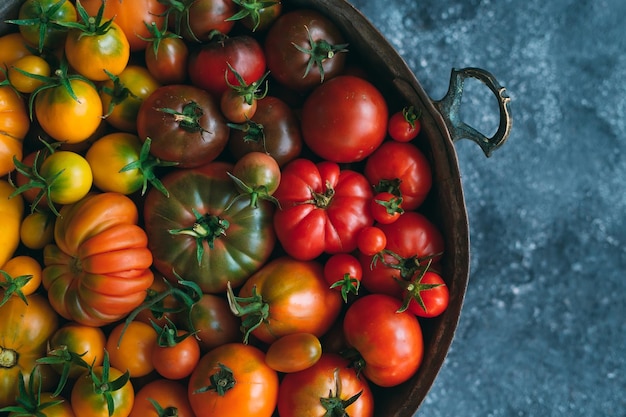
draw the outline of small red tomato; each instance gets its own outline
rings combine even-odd
[[[430,318],[438,316],[444,312],[448,305],[449,301],[449,290],[443,279],[438,273],[428,270],[406,285],[404,305],[399,311],[407,310],[419,317]]]
[[[380,252],[385,249],[387,241],[386,235],[383,230],[375,226],[369,226],[364,228],[358,233],[357,246],[360,252],[368,256],[372,256]]]
[[[391,138],[399,142],[407,142],[415,138],[419,133],[421,129],[420,114],[416,112],[413,106],[403,108],[400,112],[393,113],[388,122],[388,133]]]
[[[401,207],[403,199],[399,196],[397,196],[390,192],[383,191],[376,194],[371,202],[370,208],[371,208],[372,215],[377,222],[383,224],[390,224],[394,222],[404,213],[404,209]]]
[[[183,330],[177,330],[168,326],[163,328],[152,351],[152,362],[155,369],[160,375],[168,379],[177,380],[187,377],[193,372],[200,358],[201,354],[199,344],[193,335]]]
[[[345,253],[338,253],[329,257],[324,266],[324,276],[330,287],[340,291],[345,302],[347,302],[347,298],[349,293],[357,295],[360,287],[360,282],[362,278],[362,268],[359,260],[353,255]]]

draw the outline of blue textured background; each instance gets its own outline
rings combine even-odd
[[[626,194],[626,25],[626,2],[622,0],[419,0],[352,0],[403,56],[430,97],[437,100],[446,93],[451,67],[477,66],[492,72],[512,97],[513,131],[508,142],[488,160],[471,141],[458,141],[457,145],[471,229],[471,277],[459,327],[446,361],[417,417],[582,416],[626,416]],[[489,134],[497,129],[497,110],[481,88],[468,88],[463,98],[465,119]]]

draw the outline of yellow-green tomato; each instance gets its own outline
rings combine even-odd
[[[77,153],[69,151],[58,151],[53,153],[44,160],[41,166],[40,171],[41,176],[47,180],[50,194],[49,195],[51,201],[60,205],[71,204],[81,200],[90,190],[93,183],[93,177],[91,167],[85,158]]]
[[[310,333],[294,333],[282,337],[273,342],[268,348],[265,359],[267,365],[278,372],[289,373],[301,371],[314,365],[320,359],[322,352],[321,344],[318,338],[314,335]]]
[[[103,192],[117,192],[128,195],[138,191],[144,183],[144,176],[141,170],[137,168],[124,171],[121,170],[128,165],[139,160],[142,144],[138,136],[134,134],[121,132],[116,132],[105,135],[93,143],[88,150],[85,156],[92,169],[94,185]]]
[[[28,248],[36,250],[41,249],[48,244],[53,242],[54,237],[53,233],[56,216],[52,212],[46,211],[34,211],[26,216],[23,220],[20,227],[20,238],[23,245]]]

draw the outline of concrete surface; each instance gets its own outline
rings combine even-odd
[[[447,90],[450,68],[476,66],[492,72],[512,97],[513,131],[509,141],[488,160],[474,143],[462,141],[457,144],[471,228],[471,278],[457,334],[446,362],[416,417],[603,416],[626,416],[626,224],[623,217],[626,212],[626,33],[624,23],[626,4],[623,0],[524,0],[352,0],[404,57],[431,98],[440,99]],[[488,95],[468,88],[464,96],[465,119],[489,134],[496,130],[497,116]]]

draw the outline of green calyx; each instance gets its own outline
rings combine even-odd
[[[208,132],[200,125],[200,119],[204,116],[204,111],[200,105],[193,101],[192,101],[182,106],[182,111],[178,111],[170,108],[157,108],[156,110],[173,116],[175,122],[178,123],[179,127],[190,132]]]
[[[62,403],[62,399],[46,401],[42,403],[41,392],[41,387],[42,377],[38,366],[36,366],[31,373],[27,386],[25,382],[24,375],[20,370],[18,380],[18,394],[15,405],[0,408],[0,413],[10,413],[17,416],[25,416],[46,417],[46,409]]]
[[[24,303],[28,305],[28,301],[26,297],[22,292],[22,288],[32,279],[33,275],[25,275],[13,277],[9,274],[3,270],[0,270],[0,274],[5,279],[2,281],[0,281],[0,288],[3,293],[3,297],[0,301],[0,307],[6,303],[9,299],[11,297],[15,295],[19,296]]]
[[[346,400],[341,398],[341,390],[342,392],[341,380],[339,376],[339,369],[335,369],[334,373],[335,390],[334,394],[331,388],[328,397],[321,397],[320,402],[326,411],[323,417],[348,417],[346,409],[351,405],[358,400],[362,393],[361,391]]]
[[[253,331],[267,321],[269,317],[269,304],[264,301],[262,297],[257,291],[256,285],[252,289],[252,293],[250,297],[243,297],[235,296],[230,281],[227,284],[227,298],[231,312],[236,316],[242,318],[242,322],[241,329],[244,334],[243,342],[247,344],[250,336]]]
[[[217,216],[210,214],[201,215],[197,210],[192,209],[196,219],[195,223],[190,227],[178,229],[170,229],[169,233],[173,235],[187,235],[196,239],[196,252],[198,265],[201,263],[204,252],[204,242],[206,241],[211,249],[214,247],[214,241],[221,236],[226,236],[226,231],[230,225],[228,221]]]
[[[81,32],[80,37],[85,36],[100,36],[106,34],[110,29],[113,23],[114,17],[108,20],[104,20],[104,14],[105,2],[104,0],[98,10],[97,16],[90,16],[81,4],[79,0],[76,0],[76,9],[80,17],[80,22],[59,22],[59,25],[71,30],[77,30]]]
[[[224,396],[226,392],[234,387],[236,383],[232,370],[223,364],[218,362],[218,370],[213,374],[209,377],[210,385],[196,389],[193,393],[195,394],[200,393],[211,391],[216,392],[220,396]]]
[[[151,138],[148,137],[144,142],[140,151],[139,158],[123,167],[119,172],[125,172],[135,170],[139,170],[143,178],[143,182],[141,192],[142,197],[147,189],[148,183],[152,184],[157,190],[167,197],[169,197],[169,192],[155,174],[155,169],[161,167],[169,167],[179,165],[175,162],[163,161],[153,156],[150,152],[151,142]]]
[[[348,44],[343,44],[333,45],[323,39],[317,41],[313,40],[308,27],[305,26],[308,34],[308,40],[310,45],[309,49],[303,47],[294,43],[291,44],[301,52],[310,55],[310,56],[303,78],[308,75],[313,66],[319,68],[321,78],[320,82],[324,82],[324,70],[323,65],[324,61],[331,59],[338,53],[348,52],[347,48]]]
[[[252,32],[255,32],[258,28],[261,22],[261,12],[266,9],[281,3],[278,1],[268,1],[246,0],[233,0],[233,3],[239,6],[239,11],[232,16],[226,19],[228,21],[233,21],[242,20],[248,18],[252,20]]]

